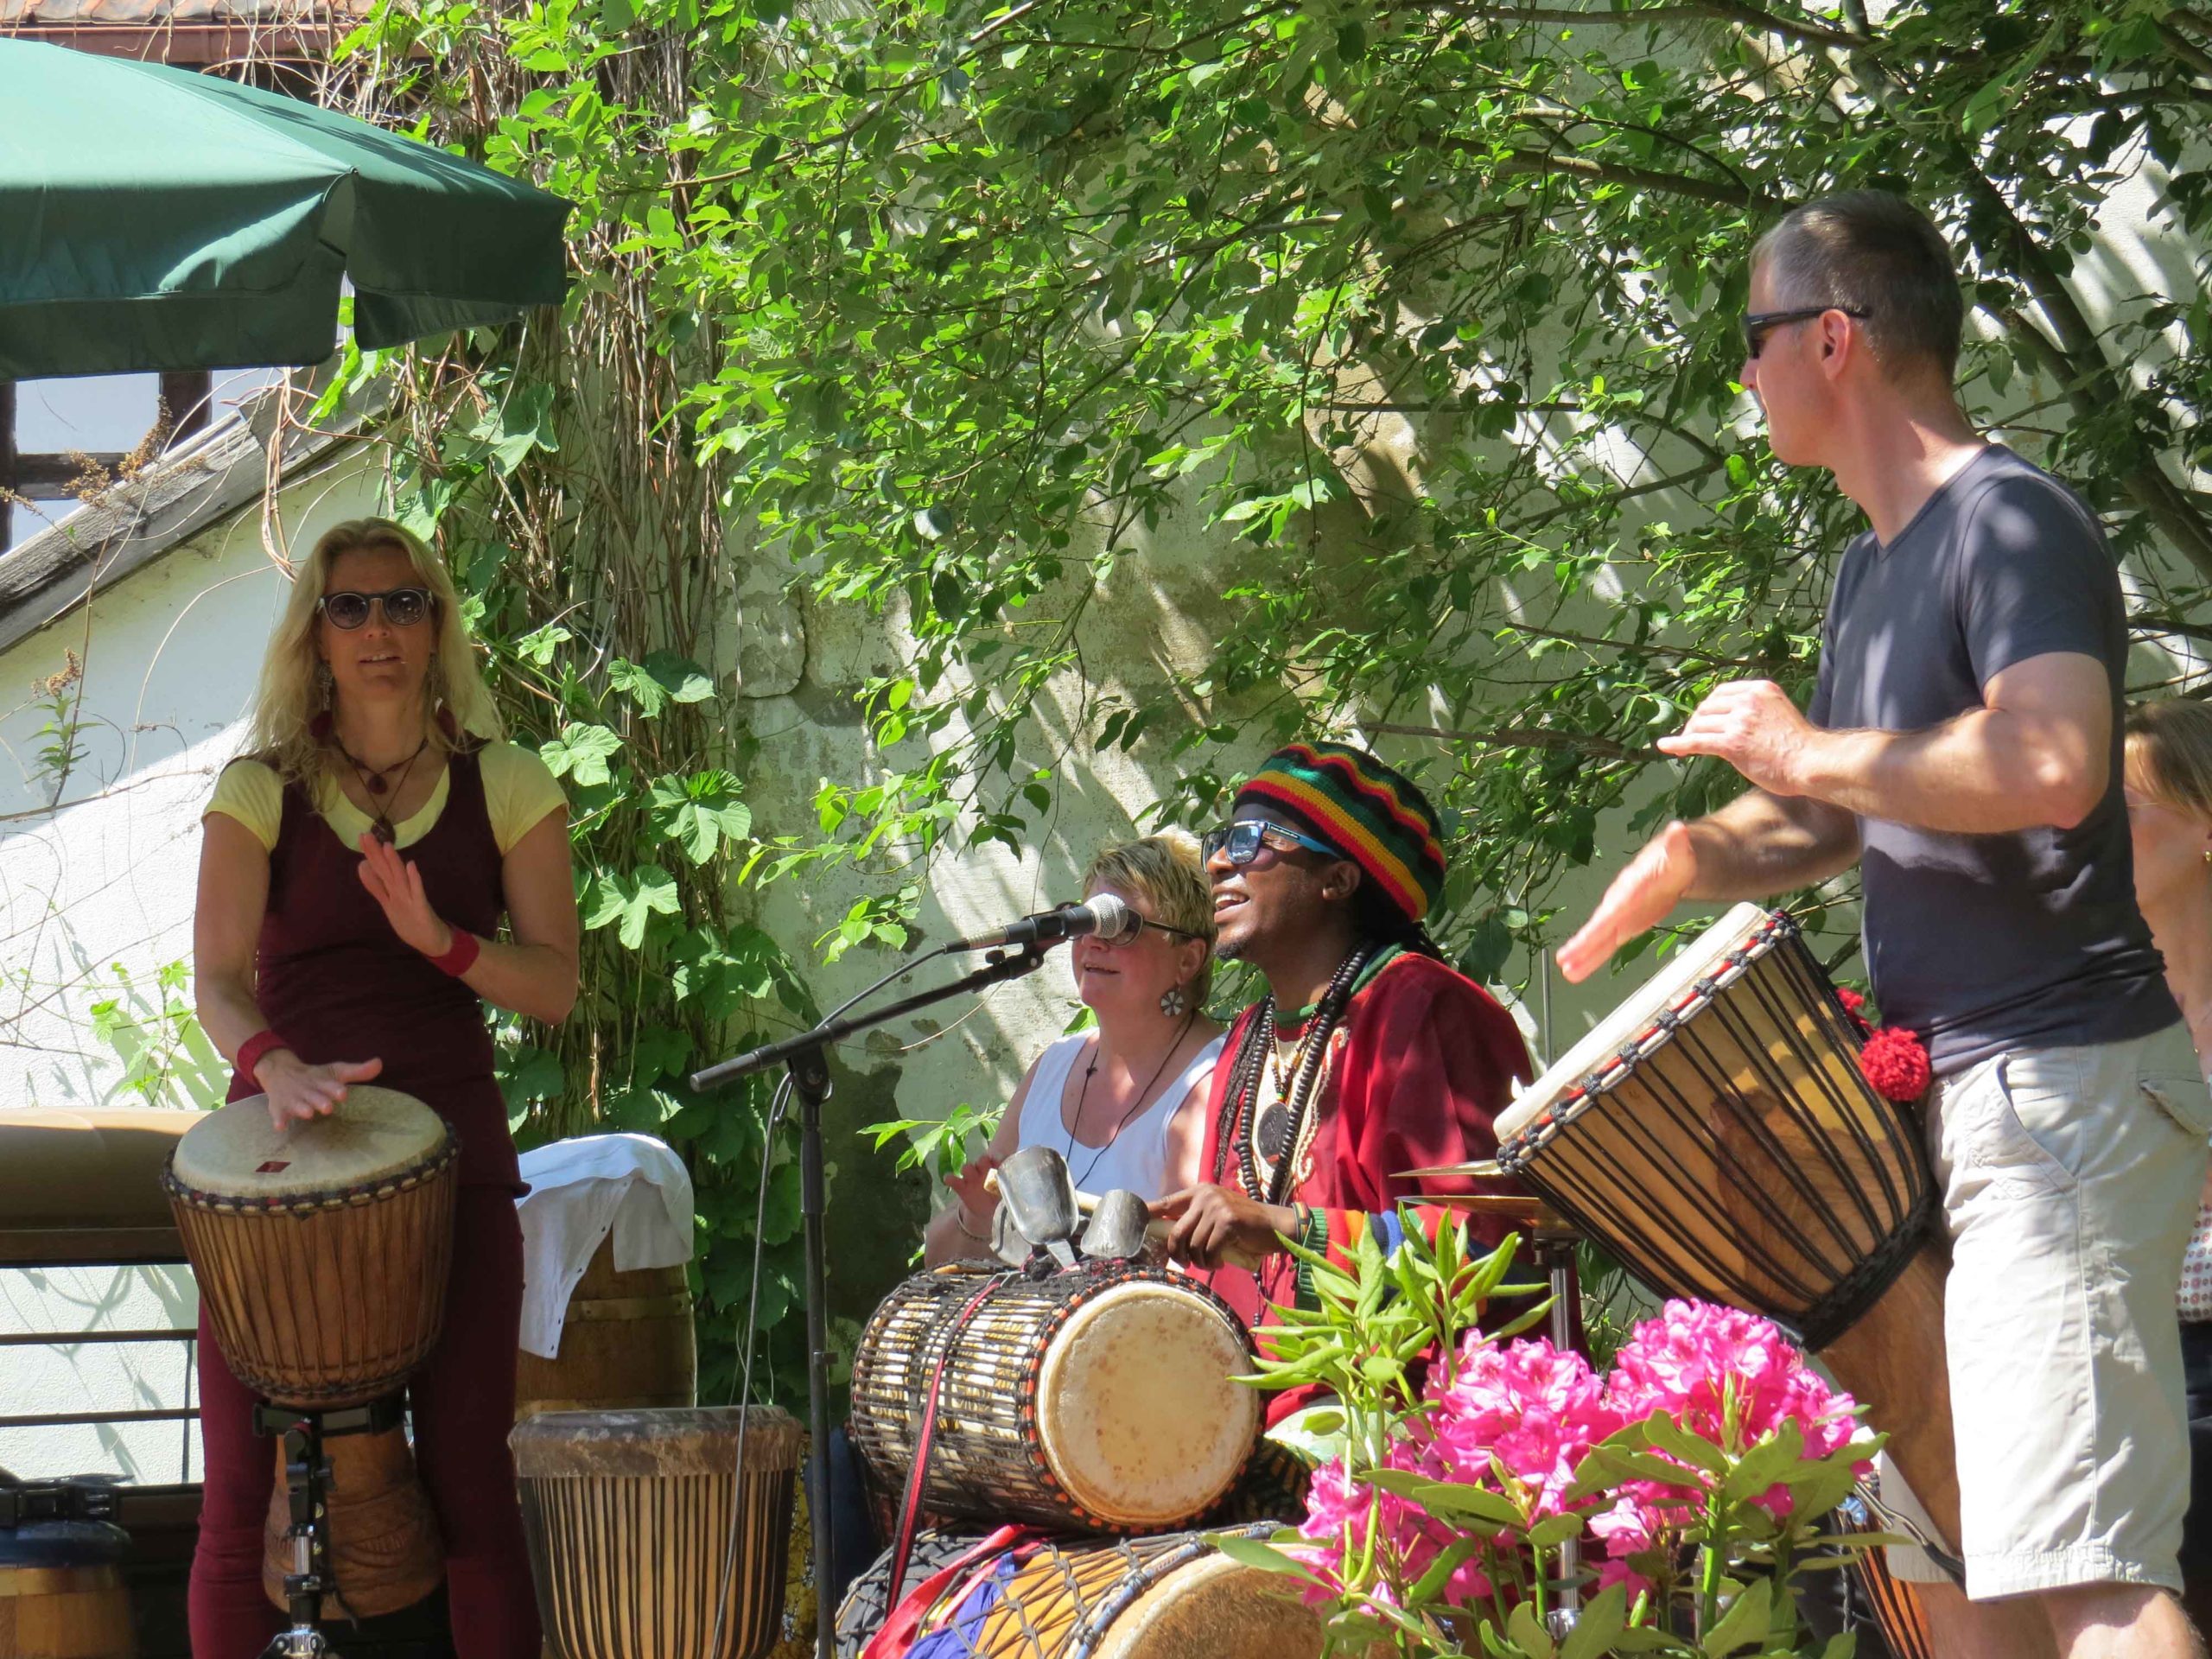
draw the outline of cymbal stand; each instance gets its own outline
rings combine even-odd
[[[291,1524],[286,1533],[293,1551],[292,1568],[283,1578],[290,1626],[274,1637],[263,1652],[262,1659],[338,1659],[320,1628],[323,1599],[338,1589],[328,1562],[327,1500],[332,1470],[322,1444],[327,1438],[350,1433],[378,1433],[399,1426],[404,1417],[403,1396],[394,1395],[362,1405],[334,1409],[319,1409],[256,1402],[253,1423],[257,1435],[283,1438]]]
[[[1574,1348],[1575,1316],[1580,1296],[1576,1232],[1556,1217],[1546,1217],[1530,1228],[1533,1262],[1548,1272],[1552,1299],[1548,1334],[1554,1348],[1563,1353]],[[1580,1587],[1574,1580],[1580,1570],[1580,1541],[1569,1540],[1559,1548],[1560,1576],[1563,1581],[1547,1621],[1554,1639],[1562,1639],[1578,1621],[1582,1599]]]

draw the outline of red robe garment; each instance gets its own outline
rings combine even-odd
[[[1426,1193],[1521,1191],[1513,1181],[1404,1177],[1404,1170],[1492,1158],[1498,1148],[1493,1122],[1510,1104],[1513,1084],[1533,1076],[1525,1043],[1509,1013],[1481,987],[1435,959],[1408,952],[1390,959],[1351,999],[1336,1033],[1319,1098],[1310,1177],[1290,1194],[1292,1200],[1314,1208],[1327,1228],[1327,1257],[1342,1262],[1364,1230],[1381,1231],[1387,1249],[1397,1230],[1396,1205]],[[1285,1252],[1274,1256],[1260,1275],[1228,1267],[1202,1274],[1249,1325],[1262,1325],[1267,1304],[1292,1304],[1297,1291],[1296,1261]],[[1236,1053],[1257,1010],[1249,1008],[1236,1022],[1213,1076],[1203,1155],[1206,1181],[1240,1189],[1242,1179],[1235,1147],[1223,1147],[1221,1128]],[[1469,1243],[1492,1246],[1513,1229],[1498,1217],[1474,1217],[1465,1224]],[[1436,1206],[1416,1206],[1415,1218],[1432,1239],[1439,1224],[1460,1222],[1460,1213]],[[1298,1389],[1270,1398],[1271,1423],[1310,1401],[1312,1389]]]

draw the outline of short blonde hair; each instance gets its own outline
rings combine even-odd
[[[1173,830],[1104,848],[1092,860],[1083,878],[1085,893],[1104,885],[1136,894],[1150,906],[1158,922],[1205,941],[1208,952],[1192,984],[1193,1003],[1202,1007],[1210,992],[1213,967],[1212,946],[1216,935],[1213,895],[1195,839],[1185,833]]]
[[[335,558],[350,552],[389,550],[402,552],[432,596],[436,637],[428,685],[429,741],[434,748],[448,751],[466,734],[483,741],[502,737],[504,728],[463,621],[460,596],[443,561],[410,531],[387,518],[365,518],[336,524],[320,537],[305,563],[296,569],[292,592],[269,642],[250,717],[246,752],[264,758],[287,781],[312,782],[323,765],[322,742],[314,730],[316,719],[330,707],[331,693],[319,679],[315,632],[317,609]],[[450,715],[454,734],[449,738],[439,715]]]
[[[2212,820],[2212,703],[2177,699],[2139,703],[2129,709],[2126,722],[2126,776],[2137,788],[2163,803]]]

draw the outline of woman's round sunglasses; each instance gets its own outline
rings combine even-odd
[[[1271,836],[1278,850],[1287,850],[1284,842],[1340,860],[1344,855],[1327,842],[1280,824],[1256,819],[1243,819],[1207,830],[1200,838],[1201,857],[1209,863],[1217,854],[1225,854],[1232,867],[1242,868],[1250,864]]]
[[[359,629],[369,621],[372,607],[380,607],[386,623],[392,627],[408,627],[420,623],[429,614],[433,602],[429,590],[422,587],[407,587],[376,593],[340,590],[326,593],[318,602],[318,610],[338,629],[350,631]]]

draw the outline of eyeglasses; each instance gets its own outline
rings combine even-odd
[[[1826,305],[1745,315],[1740,321],[1747,356],[1753,360],[1759,359],[1768,334],[1782,326],[1816,318],[1832,310],[1861,321],[1868,316],[1866,310],[1836,305]]]
[[[1344,855],[1331,844],[1285,826],[1257,819],[1243,819],[1208,830],[1200,838],[1202,858],[1209,863],[1217,854],[1224,853],[1232,867],[1243,868],[1253,862],[1263,844],[1272,844],[1279,850],[1288,850],[1284,842],[1339,860]]]
[[[369,621],[372,607],[379,607],[388,626],[404,628],[421,623],[429,613],[433,601],[429,589],[420,587],[410,587],[375,593],[340,590],[325,594],[318,602],[318,610],[338,629],[347,631],[359,629]]]
[[[1146,931],[1154,931],[1177,939],[1205,941],[1208,936],[1142,917],[1133,912],[1138,925],[1125,934],[1109,938],[1097,935],[1090,936],[1095,942],[1109,949],[1118,949],[1135,943]]]

